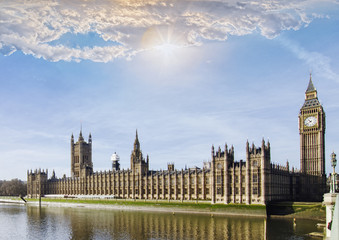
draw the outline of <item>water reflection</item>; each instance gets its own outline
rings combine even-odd
[[[151,240],[156,239],[270,239],[309,239],[305,234],[316,230],[315,225],[316,221],[299,220],[294,228],[292,219],[270,219],[246,217],[231,217],[213,216],[194,214],[178,214],[124,211],[110,210],[101,210],[81,208],[57,208],[14,206],[6,206],[0,205],[0,231],[9,233],[8,239],[111,239],[123,239],[130,240],[147,239]]]
[[[175,239],[264,239],[264,219],[260,218],[228,218],[217,216],[212,217],[204,215],[177,214],[161,213],[152,213],[125,211],[82,209],[60,208],[41,208],[27,207],[27,214],[30,223],[29,228],[29,232],[39,232],[43,233],[42,238],[47,239],[50,234],[57,235],[61,235],[58,231],[62,230],[66,237],[70,239]],[[62,221],[59,219],[62,215]]]

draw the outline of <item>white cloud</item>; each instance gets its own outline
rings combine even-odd
[[[220,0],[188,1],[133,0],[127,1],[118,0],[86,1],[49,1],[45,0],[35,1],[5,0],[0,3],[0,50],[2,54],[9,55],[16,51],[21,51],[26,54],[52,61],[73,61],[90,60],[98,62],[107,62],[119,57],[124,57],[128,58],[145,48],[150,48],[155,43],[176,36],[175,44],[183,46],[200,45],[205,41],[212,40],[225,41],[230,34],[240,36],[257,32],[268,38],[274,38],[282,31],[292,29],[296,30],[310,23],[313,18],[321,16],[317,13],[305,9],[325,1],[299,1],[295,0],[283,1],[244,1],[240,2]],[[75,47],[61,39],[66,34],[73,34],[77,41],[76,34],[85,34],[95,32],[101,40],[106,41],[107,46],[99,46],[94,43],[90,46]],[[149,35],[149,29],[158,30],[158,36],[153,34]],[[59,44],[52,44],[56,40]]]
[[[311,71],[316,73],[320,76],[336,81],[338,81],[339,77],[339,75],[332,70],[330,58],[329,58],[318,52],[312,52],[307,50],[302,47],[297,43],[291,40],[282,37],[279,40],[281,43],[301,60],[303,60],[309,67]]]

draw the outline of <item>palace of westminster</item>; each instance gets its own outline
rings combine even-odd
[[[234,161],[234,148],[225,145],[224,149],[211,147],[211,161],[204,164],[202,168],[197,167],[188,169],[176,170],[173,164],[168,164],[167,170],[155,171],[149,169],[149,157],[143,157],[137,133],[134,143],[134,148],[131,154],[130,163],[130,169],[120,170],[119,158],[116,154],[112,155],[112,169],[108,171],[94,172],[92,158],[92,138],[90,134],[87,143],[84,139],[81,131],[77,142],[71,135],[71,177],[56,178],[53,170],[52,178],[48,178],[48,172],[43,170],[27,171],[27,196],[34,198],[39,196],[54,195],[74,196],[79,195],[99,195],[114,196],[115,198],[130,199],[196,200],[206,200],[212,203],[223,203],[266,204],[271,201],[279,200],[300,201],[321,201],[326,188],[325,161],[325,114],[322,106],[318,100],[317,91],[310,78],[305,95],[305,100],[299,114],[300,154],[300,170],[291,169],[288,163],[284,166],[272,164],[270,154],[270,143],[263,140],[259,148],[246,142],[246,160]]]

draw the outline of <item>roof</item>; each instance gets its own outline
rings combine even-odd
[[[309,82],[306,92],[306,93],[309,92],[316,91],[316,89],[313,84],[311,76]]]
[[[321,105],[317,98],[313,99],[311,99],[305,100],[305,101],[302,108],[306,108],[311,107],[321,106]]]

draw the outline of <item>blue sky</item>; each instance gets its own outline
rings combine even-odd
[[[106,1],[5,1],[0,2],[0,130],[2,138],[0,146],[0,179],[26,178],[26,170],[38,168],[55,170],[57,176],[70,175],[70,137],[73,132],[77,139],[82,124],[83,134],[87,137],[90,132],[93,138],[93,155],[94,171],[111,169],[110,155],[116,152],[120,155],[122,168],[127,169],[137,128],[143,153],[150,155],[150,169],[165,169],[168,162],[174,162],[176,169],[196,166],[201,167],[203,162],[210,160],[211,146],[235,145],[235,160],[245,159],[245,140],[260,146],[262,137],[271,142],[271,161],[284,165],[287,159],[293,167],[299,169],[299,147],[298,114],[303,103],[310,72],[320,100],[326,112],[326,172],[330,171],[330,154],[339,150],[338,127],[339,109],[339,59],[339,8],[338,1],[324,0],[299,1],[294,0],[276,1],[160,1],[156,0]]]

